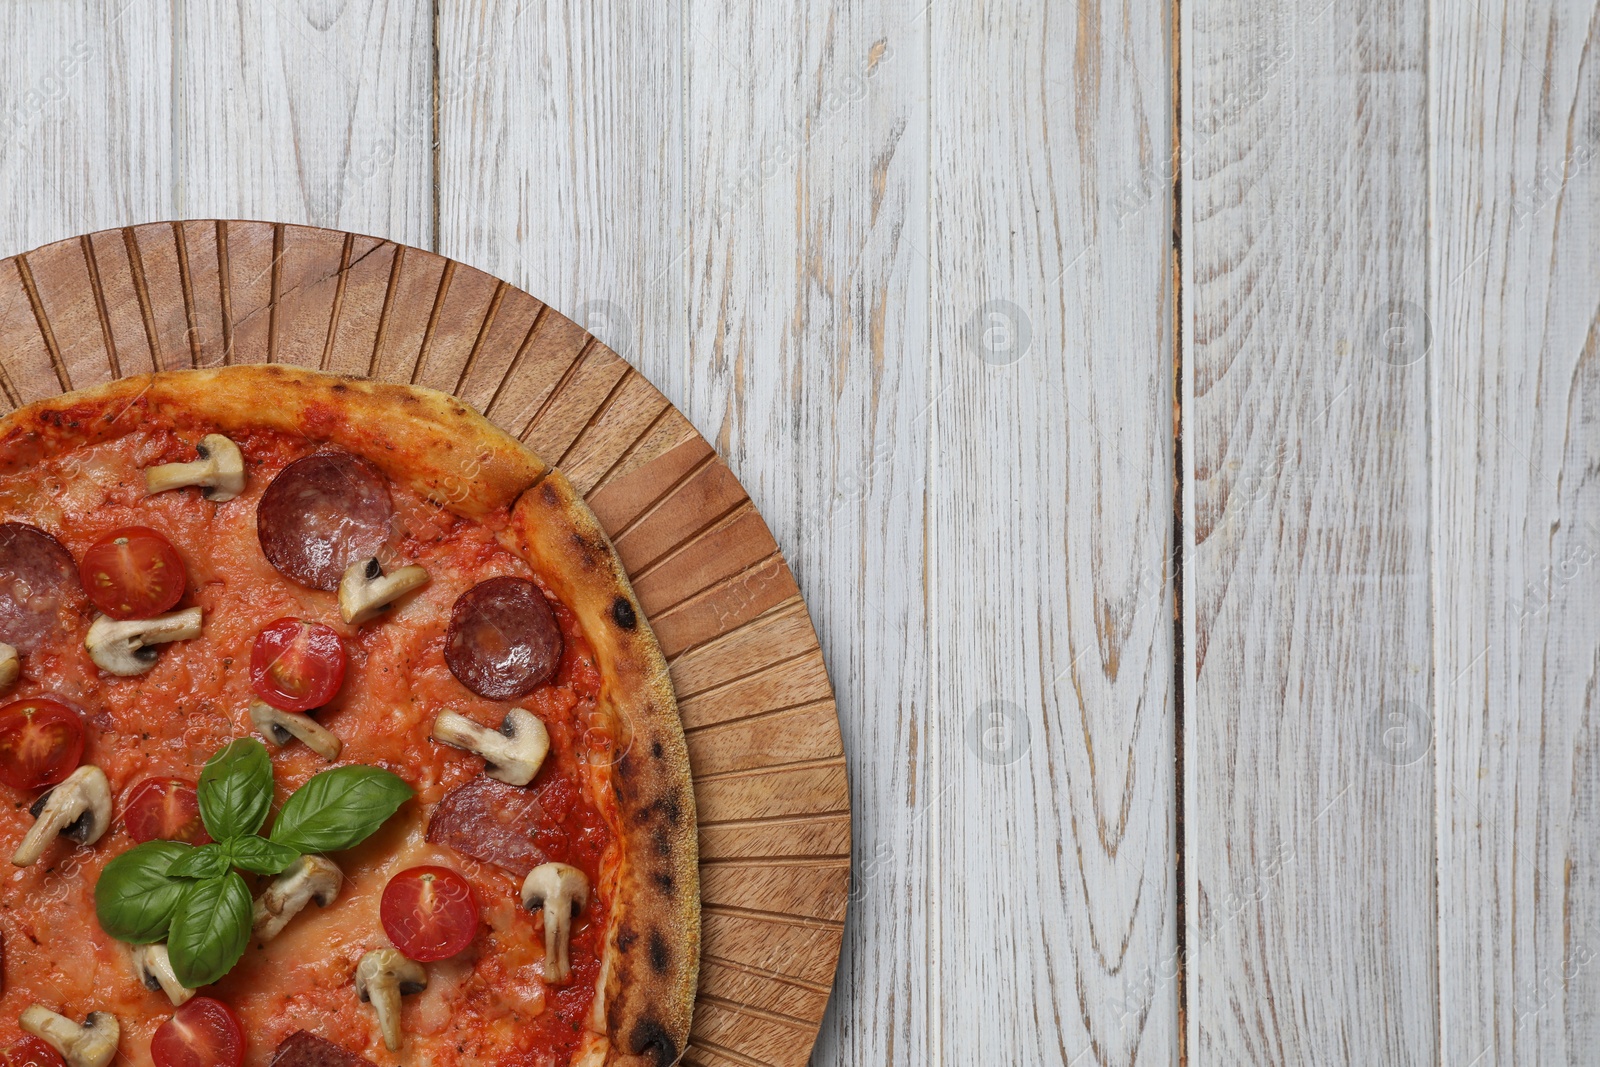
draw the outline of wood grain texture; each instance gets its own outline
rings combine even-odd
[[[1550,2],[1436,8],[1432,35],[1434,226],[1427,366],[1433,372],[1435,445],[1436,697],[1441,1058],[1444,1063],[1513,1065],[1587,1062],[1600,1046],[1600,811],[1600,691],[1600,603],[1595,596],[1600,524],[1600,190],[1595,173],[1600,142],[1600,79],[1592,50],[1599,17],[1594,3]]]
[[[672,5],[597,5],[561,0],[498,3],[441,0],[438,7],[438,148],[440,215],[439,250],[533,292],[582,326],[668,394],[681,397],[685,371],[681,184],[682,126],[679,10]]]
[[[429,248],[434,242],[432,5],[424,0],[301,0],[255,4],[173,4],[170,43],[173,64],[137,64],[171,85],[171,108],[161,111],[164,139],[171,151],[172,214],[192,217],[255,218],[348,229]]]
[[[503,367],[506,376],[553,382],[531,410],[505,408],[503,424],[555,457],[577,449],[595,473],[597,512],[640,585],[640,599],[666,653],[682,666],[683,717],[694,772],[709,788],[699,807],[707,834],[701,874],[707,966],[690,1055],[771,1064],[804,1062],[825,1009],[850,893],[850,808],[837,713],[816,635],[778,547],[731,472],[684,422],[670,447],[657,433],[667,411],[634,383],[628,404],[645,397],[650,417],[608,417],[633,371],[606,347],[536,301],[461,263],[337,231],[267,222],[156,223],[63,241],[0,262],[0,322],[11,323],[0,378],[11,405],[118,376],[116,368],[142,354],[164,369],[199,364],[206,322],[235,339],[254,321],[258,345],[218,350],[224,360],[329,365],[348,321],[371,351],[347,355],[356,365],[383,366],[385,379],[460,389],[478,359]],[[430,311],[397,322],[394,296],[410,270]],[[117,269],[131,281],[125,291],[98,284],[100,249],[121,251]],[[111,312],[131,321],[135,308],[144,333],[132,332],[134,352],[118,350]],[[389,264],[389,286],[351,282],[366,259]],[[530,348],[528,339],[539,330],[567,341]],[[496,336],[511,352],[484,356]],[[493,328],[503,313],[512,317],[509,333]],[[485,384],[498,397],[505,381]]]
[[[1114,216],[1115,196],[1160,165],[1171,138],[1167,6],[1062,12],[1042,2],[997,9],[937,4],[929,12],[931,42],[934,375],[929,505],[930,619],[935,674],[937,852],[931,869],[938,915],[935,943],[944,1010],[934,1022],[947,1061],[1051,1064],[1169,1062],[1177,1052],[1177,991],[1169,969],[1176,946],[1173,594],[1169,573],[1173,468],[1171,186],[1154,181],[1148,203]],[[968,1013],[954,1009],[967,1002],[1005,1003],[1006,1009]]]
[[[1307,0],[1267,18],[1257,5],[1221,1],[1184,8],[1183,382],[1185,530],[1185,825],[1188,1054],[1195,1063],[1434,1063],[1438,1052],[1434,783],[1428,743],[1431,696],[1428,383],[1416,321],[1427,304],[1426,23],[1423,9],[1374,1],[1338,8]]]
[[[99,4],[61,4],[48,0],[27,0],[0,6],[0,184],[9,191],[0,214],[4,224],[0,255],[8,255],[102,227],[167,218],[175,214],[171,183],[171,13],[167,6],[120,0]]]
[[[690,3],[684,10],[685,143],[687,380],[681,404],[745,481],[797,573],[798,587],[821,622],[823,648],[841,703],[854,811],[873,813],[856,824],[851,905],[835,996],[813,1056],[814,1063],[937,1062],[938,977],[931,969],[929,810],[938,786],[929,779],[929,653],[923,567],[928,428],[926,23],[913,6],[872,0],[848,5]],[[781,578],[773,562],[740,560],[746,587]],[[711,714],[738,686],[691,698],[696,714]],[[749,517],[730,513],[719,536],[733,538]],[[788,699],[803,700],[809,683],[796,673]],[[695,734],[703,739],[729,730],[709,725]]]

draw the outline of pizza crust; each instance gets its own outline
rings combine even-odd
[[[699,960],[700,928],[696,819],[687,749],[665,660],[612,545],[592,513],[560,472],[555,470],[523,494],[513,509],[510,534],[518,554],[527,559],[575,614],[595,653],[603,674],[602,700],[619,728],[610,784],[623,822],[618,901],[626,904],[613,914],[602,980],[608,1032],[614,1046],[610,1063],[655,1067],[673,1064],[683,1050],[690,1025]]]
[[[0,472],[11,473],[48,454],[120,437],[150,420],[208,426],[225,434],[257,428],[290,433],[330,443],[370,460],[395,481],[450,510],[475,519],[508,505],[552,469],[532,452],[457,399],[432,389],[343,378],[283,365],[253,365],[139,375],[31,404],[0,420]]]
[[[153,421],[202,432],[268,429],[328,442],[373,462],[394,481],[465,517],[477,519],[509,507],[511,520],[504,539],[576,615],[602,672],[601,709],[613,724],[618,756],[610,775],[621,855],[596,1004],[603,1007],[603,1027],[576,1060],[625,1067],[665,1067],[679,1059],[687,1043],[698,977],[700,925],[696,816],[687,749],[665,661],[610,540],[564,476],[462,402],[436,390],[338,377],[277,364],[143,374],[31,404],[0,419],[0,472],[17,471],[48,455],[117,438]]]

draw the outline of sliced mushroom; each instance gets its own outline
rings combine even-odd
[[[399,1051],[403,1043],[400,1014],[400,1000],[402,996],[422,992],[428,985],[427,972],[421,964],[408,958],[392,947],[368,951],[361,959],[355,973],[355,987],[361,1002],[370,1002],[376,1011],[386,1047],[391,1051]]]
[[[8,689],[17,682],[20,676],[20,661],[17,649],[10,644],[0,643],[0,692]]]
[[[505,717],[498,731],[485,728],[454,712],[446,711],[437,715],[431,735],[436,741],[473,752],[486,760],[485,772],[491,777],[515,786],[524,786],[533,780],[549,752],[550,742],[548,731],[540,719],[524,708],[512,708]]]
[[[21,1029],[50,1045],[66,1060],[70,1067],[104,1067],[115,1057],[120,1036],[120,1026],[115,1016],[101,1011],[91,1012],[81,1025],[36,1003],[23,1010],[19,1019]]]
[[[94,844],[110,826],[112,812],[112,800],[108,780],[100,767],[84,764],[59,784],[40,797],[30,809],[36,820],[12,856],[13,865],[25,867],[35,863],[57,836],[64,836],[82,845]]]
[[[336,897],[342,883],[342,873],[337,865],[320,856],[307,855],[302,857],[273,880],[254,903],[253,932],[258,941],[267,941],[275,938],[294,917],[313,901],[322,907],[328,906]]]
[[[544,973],[546,981],[553,983],[564,981],[570,973],[569,951],[572,920],[588,902],[589,883],[585,874],[577,868],[560,862],[548,862],[532,869],[525,880],[522,889],[522,904],[530,911],[542,909],[545,929],[545,948]]]
[[[208,434],[195,446],[200,459],[186,463],[169,463],[147,468],[145,472],[147,494],[153,494],[180,487],[201,486],[204,498],[220,503],[233,499],[244,489],[246,480],[243,454],[230,439],[220,434]]]
[[[105,672],[118,676],[135,676],[147,672],[154,666],[158,653],[157,644],[196,638],[202,633],[202,610],[198,606],[145,619],[114,620],[104,614],[97,617],[88,629],[85,644],[92,660]]]
[[[194,995],[194,991],[183,986],[176,975],[170,961],[166,944],[157,943],[132,947],[132,956],[135,972],[144,986],[153,992],[164,992],[174,1006],[180,1006]]]
[[[287,745],[296,737],[327,761],[337,760],[342,748],[341,740],[307,714],[284,711],[259,700],[252,700],[250,706],[251,720],[258,732],[266,739],[280,746]]]
[[[407,565],[386,575],[377,557],[351,564],[345,571],[338,587],[338,602],[342,618],[348,624],[359,625],[371,619],[399,597],[423,585],[428,579],[428,572],[419,565]]]

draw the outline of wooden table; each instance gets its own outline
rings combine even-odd
[[[0,9],[0,255],[97,229],[171,218],[242,217],[313,223],[428,247],[514,282],[572,317],[642,370],[724,455],[773,529],[815,617],[839,702],[855,812],[852,898],[841,963],[815,1064],[1437,1063],[1463,1065],[1588,1062],[1600,1044],[1600,333],[1600,70],[1591,51],[1600,11],[1576,0],[1153,2],[642,3],[276,0],[239,8],[136,0],[67,4],[39,0]],[[710,1050],[704,1063],[748,1063],[736,1049]]]

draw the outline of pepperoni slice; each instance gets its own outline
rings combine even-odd
[[[292,1034],[279,1044],[269,1067],[371,1067],[372,1061],[301,1029]]]
[[[25,652],[33,650],[49,633],[58,628],[62,608],[78,583],[77,568],[70,554],[52,535],[34,526],[17,522],[0,523],[0,640]]]
[[[389,539],[394,511],[386,477],[369,462],[347,453],[325,452],[305,457],[285,467],[265,490],[257,509],[258,535],[263,552],[270,563],[285,576],[307,587],[335,591],[345,570],[353,562],[376,555]]]
[[[551,677],[559,663],[564,644],[552,610],[537,585],[529,580],[507,576],[488,579],[462,594],[454,604],[445,650],[445,658],[453,674],[470,690],[489,699],[508,699],[526,694]]]
[[[486,776],[479,776],[445,795],[432,812],[427,833],[428,842],[445,845],[464,855],[504,868],[520,878],[549,858],[535,841],[543,808],[537,795],[531,790],[506,784]]]

